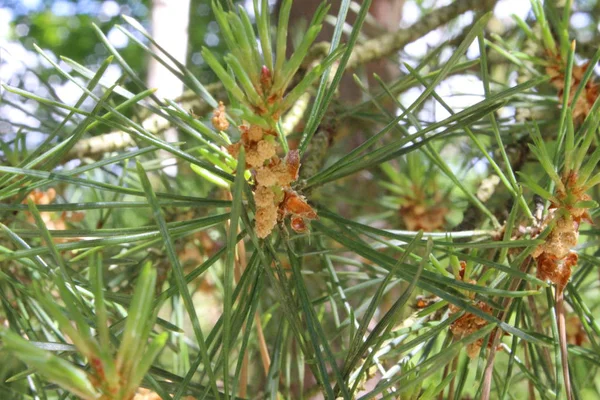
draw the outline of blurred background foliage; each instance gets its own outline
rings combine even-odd
[[[74,85],[58,73],[46,62],[39,59],[34,51],[34,44],[45,50],[58,61],[59,56],[67,57],[93,70],[110,54],[98,38],[92,24],[96,24],[107,36],[110,42],[143,80],[147,77],[150,55],[116,28],[115,24],[124,25],[120,15],[128,15],[138,20],[150,31],[150,0],[109,0],[105,1],[81,0],[0,0],[0,78],[3,83],[22,88],[43,96],[53,92],[67,102],[73,102],[80,93]],[[208,0],[191,0],[187,67],[203,82],[215,81],[215,76],[202,59],[200,52],[201,46],[209,46],[216,54],[222,54],[225,48],[223,42],[219,40],[219,30]],[[26,119],[19,111],[0,104],[0,119],[12,121]],[[114,62],[105,75],[105,79],[116,80],[123,72]],[[16,126],[0,122],[0,133],[15,133]],[[131,33],[147,45],[147,39],[130,28]],[[126,81],[124,86],[133,90],[136,86],[130,81]],[[98,133],[105,131],[106,127],[99,127]],[[69,72],[69,67],[61,63]],[[241,0],[235,0],[231,3],[237,3]]]
[[[6,0],[0,2],[0,6],[5,14],[4,21],[9,23],[10,31],[7,38],[18,41],[28,50],[32,51],[34,42],[43,49],[48,49],[57,55],[65,56],[85,65],[96,66],[109,55],[106,48],[100,44],[90,23],[96,23],[108,37],[124,58],[142,77],[146,75],[148,54],[115,28],[114,24],[123,23],[120,15],[128,15],[140,21],[146,27],[150,30],[149,13],[151,0],[111,0],[105,1],[83,0]],[[192,0],[190,8],[190,49],[187,62],[188,67],[202,78],[211,78],[212,74],[201,60],[200,47],[207,46],[215,49],[217,53],[224,51],[224,45],[219,40],[218,26],[214,20],[209,1],[203,0]]]
[[[124,24],[121,15],[128,15],[138,20],[150,31],[151,0],[0,0],[0,81],[44,96],[53,91],[68,103],[77,98],[80,92],[46,62],[38,58],[33,49],[34,42],[58,61],[58,56],[67,57],[94,70],[109,54],[94,31],[92,23],[97,24],[126,61],[144,81],[147,75],[150,55],[114,26],[120,23],[142,42],[149,43],[144,37]],[[191,0],[188,53],[186,65],[202,83],[214,82],[216,78],[199,53],[202,46],[207,46],[216,54],[223,54],[225,47],[208,0]],[[600,0],[574,0],[571,18],[571,36],[578,41],[578,54],[590,59],[600,38]],[[407,46],[401,53],[400,60],[416,65],[429,48],[434,48],[447,38],[457,35],[473,18],[473,13],[467,13],[446,26]],[[531,21],[529,2],[517,0],[501,0],[496,8],[496,18],[490,25],[490,31],[504,34],[517,28],[509,16],[513,13]],[[400,27],[408,26],[430,11],[448,3],[440,0],[405,0],[401,9]],[[317,1],[308,0],[297,6],[290,32],[291,43],[298,43]],[[4,121],[26,120],[20,111],[0,103],[0,133],[15,133],[18,124],[8,124]],[[117,63],[112,63],[104,77],[114,81],[123,74]],[[330,38],[335,20],[328,19],[319,40]],[[387,27],[367,22],[365,31],[370,34],[380,33]],[[226,0],[231,4],[241,4],[252,12],[249,0]],[[402,94],[408,101],[418,95],[414,90]],[[352,83],[349,77],[342,86],[342,94]],[[273,12],[278,9],[277,0],[269,0]],[[2,93],[6,100],[15,99],[10,94]],[[133,83],[129,80],[124,83],[129,88],[133,88]],[[339,1],[333,1],[332,15]],[[36,112],[43,110],[33,110],[25,105],[25,109]],[[59,62],[69,72],[69,67]]]

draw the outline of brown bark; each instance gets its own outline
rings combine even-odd
[[[373,0],[369,11],[375,23],[365,22],[362,31],[369,37],[377,36],[389,32],[397,30],[401,19],[404,0]],[[293,2],[290,17],[290,25],[291,30],[297,29],[303,20],[308,23],[322,0],[305,0]],[[381,76],[385,81],[389,81],[399,75],[399,71],[395,63],[383,58],[368,63],[363,66],[365,74],[369,79],[370,84],[374,73]],[[346,74],[340,83],[340,97],[344,102],[353,103],[359,101],[361,97],[361,91],[354,82],[350,74]],[[326,21],[316,41],[331,41],[335,27]],[[333,16],[339,15],[341,0],[330,1],[331,7],[328,13]],[[349,25],[353,25],[356,19],[356,13],[349,9],[346,21]],[[288,45],[288,57],[293,48],[290,41]],[[358,0],[357,3],[362,4],[364,0]],[[343,42],[346,37],[342,37]]]

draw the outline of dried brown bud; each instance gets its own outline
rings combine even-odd
[[[299,216],[303,218],[312,219],[317,219],[318,217],[316,213],[312,207],[307,203],[303,197],[299,195],[293,190],[289,190],[285,192],[285,197],[282,206],[285,214],[289,214],[295,216]]]
[[[239,150],[240,150],[242,144],[239,142],[237,143],[232,144],[228,146],[227,145],[227,150],[230,155],[235,158],[237,158],[239,154]]]
[[[299,154],[298,150],[290,150],[285,158],[285,162],[289,176],[292,182],[296,181],[298,178],[300,165],[300,161]]]
[[[298,233],[302,233],[307,232],[308,228],[305,221],[302,217],[295,216],[291,218],[290,225],[293,230]]]

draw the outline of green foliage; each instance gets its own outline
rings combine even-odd
[[[85,400],[91,400],[101,398],[128,399],[132,397],[144,376],[158,354],[167,342],[168,334],[164,332],[156,336],[150,344],[146,345],[155,321],[152,299],[156,281],[156,273],[149,263],[143,268],[132,299],[119,348],[114,359],[106,323],[106,309],[102,293],[102,262],[96,257],[91,257],[90,263],[97,263],[89,266],[95,270],[96,279],[95,304],[97,320],[96,324],[99,334],[99,341],[92,337],[90,328],[82,311],[86,309],[85,304],[76,298],[80,296],[75,285],[68,287],[59,276],[55,280],[68,314],[64,315],[63,310],[54,304],[55,300],[43,292],[39,285],[36,289],[38,302],[45,306],[50,317],[58,322],[59,327],[73,342],[75,347],[88,362],[90,371],[86,373],[83,369],[23,339],[16,333],[4,328],[0,332],[4,348],[51,382]],[[70,319],[75,320],[76,327],[71,326]]]
[[[250,122],[273,130],[281,115],[291,107],[312,85],[321,74],[341,55],[341,51],[334,51],[300,80],[295,87],[288,92],[288,87],[296,74],[321,29],[328,7],[323,3],[315,13],[306,33],[301,42],[288,60],[286,60],[286,48],[287,34],[285,22],[278,25],[276,52],[272,50],[267,17],[268,4],[266,0],[262,1],[260,13],[256,0],[254,5],[258,18],[258,33],[261,45],[261,53],[254,39],[255,35],[248,15],[242,7],[238,8],[238,13],[225,11],[218,1],[213,0],[212,4],[214,12],[230,52],[224,58],[228,68],[224,68],[208,48],[203,48],[201,54],[223,84],[228,93],[243,106],[242,117]],[[291,1],[287,0],[281,7],[280,19],[285,21],[289,19]]]

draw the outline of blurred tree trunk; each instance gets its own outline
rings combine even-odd
[[[376,25],[365,22],[362,32],[371,37],[381,34],[387,31],[394,31],[398,29],[402,16],[404,0],[373,0],[369,12],[376,21]],[[310,21],[317,7],[321,4],[324,0],[303,0],[293,2],[290,18],[290,26],[292,30],[303,20]],[[370,81],[374,73],[378,74],[384,81],[388,82],[399,75],[399,71],[396,65],[385,58],[366,64],[363,68]],[[350,74],[346,74],[340,84],[340,96],[344,102],[358,102],[361,97],[361,92],[354,82]],[[316,41],[330,41],[334,30],[334,26],[326,22]],[[335,16],[339,14],[341,0],[331,0],[329,14]],[[356,13],[349,9],[346,21],[351,26],[356,18]],[[355,0],[356,3],[362,4],[364,0]]]
[[[339,85],[339,100],[343,103],[348,104],[359,103],[363,97],[361,89],[355,84],[352,74],[356,72],[360,76],[366,79],[361,79],[364,84],[379,86],[373,78],[375,73],[386,82],[393,82],[401,73],[396,62],[386,58],[363,64],[358,71],[347,70]],[[402,15],[404,0],[372,0],[369,12],[370,16],[363,25],[361,32],[369,38],[375,37],[390,31],[398,30]],[[323,0],[303,0],[293,2],[290,18],[290,33],[288,37],[288,57],[294,49],[290,39],[294,36],[294,30],[311,20],[314,13]],[[360,121],[350,120],[344,122],[338,121],[332,126],[327,126],[327,140],[330,144],[334,141],[346,136],[351,130],[359,130]],[[331,41],[335,27],[335,23],[325,22],[316,42]],[[338,16],[342,0],[331,0],[328,14],[334,17]],[[345,20],[348,25],[353,26],[357,16],[356,12],[350,9]],[[362,134],[352,135],[348,145],[354,146],[363,141]],[[392,101],[385,101],[384,105],[392,112],[396,109]],[[354,0],[355,3],[362,4],[365,0]],[[343,34],[342,42],[346,41],[348,36]],[[279,0],[276,11],[278,15],[280,3]]]
[[[182,64],[186,64],[188,41],[188,30],[190,10],[190,0],[153,0],[151,8],[151,32],[157,43]],[[158,88],[156,95],[161,99],[165,98],[174,99],[180,96],[183,92],[184,87],[182,82],[166,68],[152,57],[149,63],[147,82],[149,88]],[[176,128],[169,128],[164,133],[164,137],[167,142],[178,142],[178,134]],[[173,176],[177,173],[177,165],[172,165],[165,168],[166,173]],[[167,158],[170,154],[164,153],[160,158]],[[164,160],[162,165],[167,165],[169,160]],[[160,52],[153,47],[153,51]]]

